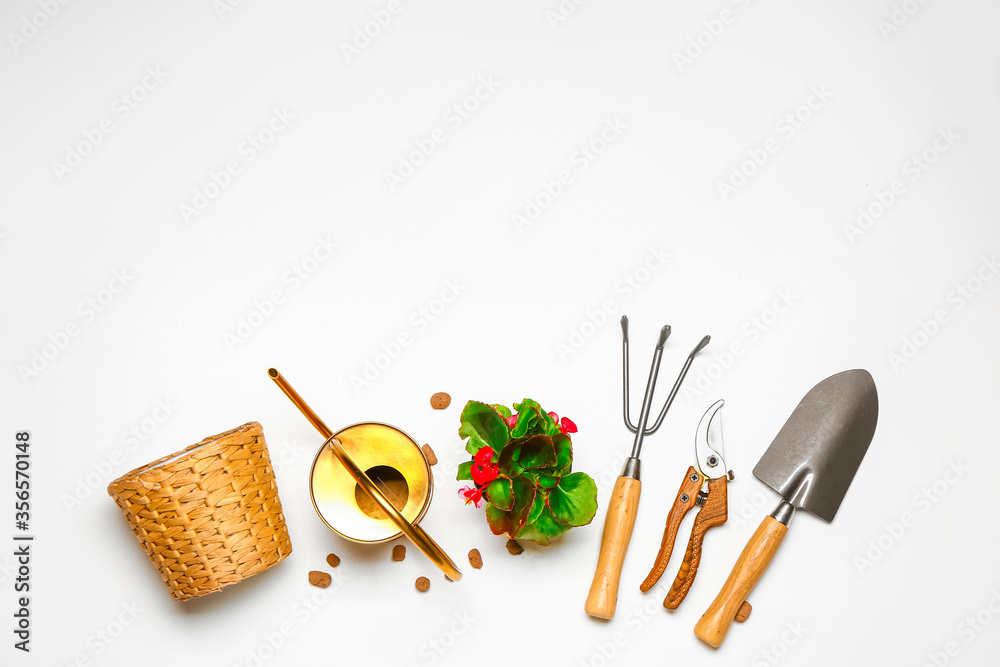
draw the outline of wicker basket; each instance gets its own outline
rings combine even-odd
[[[230,431],[206,439],[181,451],[127,473],[108,486],[108,493],[116,501],[143,547],[176,600],[186,600],[213,592],[263,571],[282,560],[291,553],[291,546],[261,426],[253,421]]]

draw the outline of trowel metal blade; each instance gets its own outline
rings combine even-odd
[[[832,521],[873,438],[878,417],[878,398],[873,378],[866,370],[856,369],[839,373],[824,380],[811,389],[799,403],[753,470],[753,474],[798,509],[804,509],[827,521]]]

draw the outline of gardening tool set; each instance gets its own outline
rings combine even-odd
[[[175,600],[186,600],[217,591],[278,564],[291,553],[291,544],[261,426],[253,421],[138,468],[111,483],[108,488]],[[832,522],[875,434],[879,403],[873,377],[859,368],[829,376],[806,393],[755,466],[752,473],[780,496],[778,505],[753,534],[714,601],[695,626],[695,635],[713,648],[721,645],[733,620],[745,621],[752,610],[747,600],[784,539],[794,512],[800,509]],[[472,482],[458,494],[477,509],[485,502],[487,523],[494,534],[508,536],[511,554],[523,551],[514,538],[546,544],[571,528],[588,525],[598,509],[598,488],[591,477],[573,469],[573,421],[542,409],[537,402],[527,399],[510,407],[470,400],[462,412],[459,434],[471,459],[458,465],[457,479]],[[267,375],[324,438],[309,472],[309,494],[320,521],[343,538],[356,543],[379,544],[405,536],[453,582],[463,578],[452,559],[420,526],[433,496],[435,457],[400,429],[378,422],[361,422],[333,432],[275,368]],[[650,424],[656,385],[671,327],[660,328],[637,420],[631,419],[629,392],[629,320],[622,316],[623,419],[635,440],[608,500],[597,563],[585,606],[586,613],[601,620],[614,618],[625,559],[636,522],[640,497],[640,456],[644,440],[659,430],[699,352],[710,343],[704,335],[688,354],[659,413]],[[701,563],[707,532],[728,519],[728,485],[735,477],[726,460],[722,425],[723,399],[705,408],[695,429],[694,454],[667,514],[660,548],[639,591],[650,591],[667,570],[685,515],[695,511],[684,555],[662,605],[675,611],[690,591]],[[445,401],[431,404],[436,409],[447,409],[450,397]]]
[[[719,594],[695,626],[696,637],[713,647],[720,646],[733,620],[744,622],[752,611],[747,596],[759,580],[782,542],[795,509],[803,509],[827,521],[832,521],[874,436],[878,413],[877,390],[869,372],[857,369],[838,373],[817,384],[802,399],[753,470],[754,475],[777,492],[782,499],[773,512],[765,518],[744,549]],[[686,514],[696,506],[700,508],[694,521],[682,563],[663,603],[666,609],[676,609],[690,590],[700,563],[706,531],[727,521],[728,515],[728,482],[735,478],[725,461],[721,416],[724,400],[718,400],[705,410],[695,432],[695,464],[688,467],[668,514],[659,553],[640,590],[646,593],[658,582],[670,561],[679,528]],[[584,607],[587,615],[610,620],[615,612],[620,579],[628,546],[636,521],[640,493],[639,456],[644,437],[653,434],[661,424],[696,354],[709,343],[709,335],[703,338],[687,358],[659,416],[650,428],[647,424],[664,346],[671,331],[669,325],[661,328],[639,417],[634,426],[629,415],[628,319],[622,317],[624,423],[635,435],[633,448],[609,500],[595,575]]]

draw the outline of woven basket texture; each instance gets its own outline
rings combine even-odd
[[[108,493],[114,499],[175,599],[187,600],[213,592],[263,571],[287,557],[292,550],[262,429],[259,423],[250,422],[233,430],[208,438],[181,451],[127,473],[108,486]]]

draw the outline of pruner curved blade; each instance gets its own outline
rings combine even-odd
[[[694,522],[683,561],[664,601],[664,608],[676,609],[686,596],[695,578],[702,554],[705,534],[711,528],[726,522],[728,517],[727,483],[733,477],[726,464],[722,439],[721,409],[725,401],[719,400],[710,406],[700,420],[696,433],[696,464],[689,467],[668,515],[659,553],[649,574],[640,586],[640,590],[647,591],[660,579],[670,559],[679,527],[686,513],[696,506],[700,508]]]
[[[725,476],[732,480],[734,476],[725,461],[722,430],[721,410],[725,403],[722,398],[711,405],[704,414],[699,422],[695,437],[696,463],[699,472],[704,479],[717,479]]]

